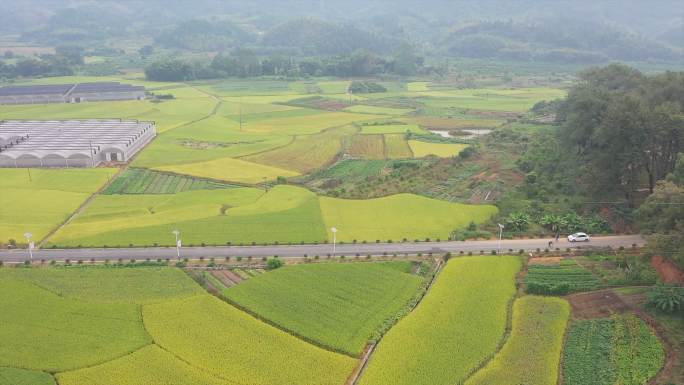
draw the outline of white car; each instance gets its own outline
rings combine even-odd
[[[589,236],[585,233],[581,232],[578,232],[567,236],[567,238],[569,242],[586,242],[590,241],[590,240]]]

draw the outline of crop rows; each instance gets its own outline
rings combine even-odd
[[[282,327],[330,348],[353,355],[358,355],[376,330],[380,328],[385,320],[390,318],[402,308],[414,294],[422,281],[420,277],[400,271],[410,269],[410,263],[400,262],[386,263],[318,264],[289,266],[256,277],[223,291],[223,295],[240,306]]]
[[[384,385],[388,384],[435,385],[460,383],[487,357],[494,352],[505,332],[508,304],[515,293],[514,277],[520,268],[520,261],[517,257],[508,256],[504,257],[468,257],[451,259],[440,274],[430,291],[414,311],[405,317],[387,333],[378,346],[361,380],[362,385]]]
[[[615,315],[609,319],[586,320],[575,322],[570,329],[565,347],[563,364],[564,384],[569,385],[610,385],[614,384],[631,385],[640,385],[644,384],[657,373],[664,361],[664,353],[661,343],[646,324],[635,316],[631,315]]]
[[[136,168],[132,168],[127,170],[109,185],[102,194],[171,194],[185,191],[228,188],[234,187],[224,183],[158,172],[146,169]]]
[[[588,270],[578,265],[572,260],[564,260],[556,265],[530,265],[525,280],[527,292],[533,294],[562,295],[574,292],[595,290],[601,287],[602,282]]]
[[[491,362],[467,381],[465,385],[494,385],[525,384],[556,385],[565,329],[570,310],[567,301],[557,298],[526,296],[515,301],[513,312],[512,331],[508,340]]]

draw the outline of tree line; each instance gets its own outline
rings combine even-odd
[[[539,135],[518,162],[519,168],[526,173],[521,190],[527,198],[545,202],[559,199],[581,211],[601,213],[634,225],[651,238],[649,244],[655,252],[670,257],[684,267],[684,72],[668,72],[655,75],[646,75],[631,67],[616,64],[605,67],[588,69],[580,74],[578,83],[569,91],[567,99],[536,106],[546,114],[553,108],[556,115],[556,124],[554,128]]]
[[[403,45],[390,57],[379,56],[365,50],[360,50],[348,55],[306,58],[302,59],[281,55],[259,56],[251,49],[239,48],[229,53],[218,54],[210,61],[190,61],[172,58],[166,58],[155,61],[145,68],[146,79],[157,81],[182,81],[231,77],[247,77],[270,76],[299,77],[317,76],[358,77],[386,74],[405,76],[438,71],[440,69],[425,66],[423,57],[416,54],[411,46]]]

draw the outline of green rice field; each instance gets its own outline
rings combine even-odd
[[[267,192],[253,188],[238,188],[188,191],[174,194],[129,194],[96,196],[86,210],[51,238],[50,244],[61,246],[88,246],[169,245],[176,241],[170,233],[175,229],[181,230],[184,244],[189,245],[211,244],[224,245],[229,242],[233,244],[323,242],[331,238],[326,229],[336,225],[340,230],[337,239],[350,241],[354,239],[370,241],[409,238],[448,238],[450,231],[467,226],[471,221],[483,222],[497,212],[495,206],[450,203],[410,194],[405,194],[370,200],[346,200],[319,196],[301,187],[289,186],[276,186]]]
[[[629,385],[644,384],[659,371],[664,362],[664,352],[662,344],[648,325],[634,315],[616,315],[609,318],[576,321],[570,327],[564,351],[563,370],[564,383],[570,385],[593,385],[624,384]]]
[[[404,306],[415,293],[422,280],[419,276],[410,274],[411,262],[386,262],[382,263],[357,263],[343,264],[331,263],[289,266],[251,279],[239,285],[222,290],[223,295],[239,305],[283,327],[318,343],[349,354],[358,355],[377,330]]]
[[[82,204],[96,191],[104,185],[110,177],[114,176],[117,170],[103,168],[87,169],[15,169],[0,168],[0,205],[2,209],[0,213],[0,242],[8,242],[13,239],[20,243],[26,243],[24,232],[32,232],[34,241],[40,241],[51,231],[62,223]]]

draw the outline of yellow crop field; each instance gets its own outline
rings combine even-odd
[[[399,194],[382,198],[363,200],[350,200],[326,197],[319,197],[322,214],[327,227],[336,227],[340,230],[337,235],[337,240],[350,241],[355,239],[359,241],[392,240],[397,241],[405,238],[413,240],[415,238],[447,239],[451,231],[464,228],[472,221],[479,223],[486,221],[497,212],[496,206],[487,205],[470,205],[446,202],[411,194]]]
[[[383,136],[378,134],[370,135],[363,135],[359,134],[353,136],[348,151],[352,157],[364,159],[385,159],[385,145]]]
[[[268,165],[281,167],[304,174],[311,172],[332,162],[342,149],[343,141],[345,137],[352,135],[356,132],[356,128],[349,126],[339,128],[326,130],[318,134],[297,136],[293,142],[289,145],[265,152],[243,158],[245,160]]]
[[[0,238],[0,242],[8,242],[11,238],[20,243],[25,243],[24,232],[32,232],[34,241],[39,241],[69,217],[86,199],[106,182],[110,176],[115,175],[115,170],[103,168],[89,169],[22,169],[0,168]]]
[[[521,266],[520,258],[509,256],[499,257],[481,256],[451,259],[443,269],[430,291],[417,308],[403,319],[388,332],[378,346],[360,382],[361,385],[449,385],[461,383],[488,355],[494,353],[506,327],[508,304],[515,294],[515,277]]]
[[[291,186],[277,186],[266,192],[251,188],[238,188],[218,190],[197,190],[174,194],[156,195],[99,195],[84,213],[58,232],[51,240],[51,244],[70,246],[135,245],[172,245],[174,241],[171,231],[177,229],[181,231],[184,245],[202,243],[223,245],[229,241],[234,243],[269,242],[320,242],[326,239],[325,230],[317,195],[305,189]]]
[[[558,372],[565,330],[570,311],[570,307],[567,301],[559,298],[547,297],[526,296],[516,300],[513,310],[512,332],[504,346],[486,366],[474,374],[465,384],[470,385],[506,385],[510,384],[549,385],[555,385],[558,380]]]
[[[357,362],[352,358],[316,347],[264,323],[208,294],[143,307],[143,314],[146,328],[154,338],[155,343],[164,349],[180,357],[193,366],[221,378],[229,378],[238,383],[248,383],[264,385],[275,384],[315,384],[325,385],[344,384]]]
[[[367,105],[353,105],[355,106],[348,107],[343,110],[358,113],[373,114],[396,115],[403,115],[413,111],[412,109],[402,108],[382,107]]]
[[[117,359],[98,365],[68,372],[59,373],[57,377],[60,385],[138,385],[142,384],[149,385],[175,384],[192,385],[225,385],[229,383],[224,379],[212,375],[187,363],[155,345],[149,345],[139,350]]]
[[[251,132],[283,133],[293,135],[318,133],[326,128],[347,125],[351,123],[356,122],[381,118],[379,115],[364,114],[341,112],[320,112],[314,115],[278,118],[262,120],[247,124],[244,130]]]
[[[362,134],[404,134],[407,132],[422,134],[427,134],[428,132],[415,124],[379,124],[377,125],[370,125],[362,126],[361,131]]]
[[[292,177],[300,174],[297,172],[275,167],[233,158],[226,157],[202,162],[192,163],[177,165],[153,167],[153,169],[200,177],[241,183],[254,184],[275,180],[278,176],[288,177]]]
[[[432,155],[444,158],[456,156],[464,149],[469,146],[465,144],[455,143],[432,143],[413,140],[409,140],[408,143],[415,157],[420,158]]]

